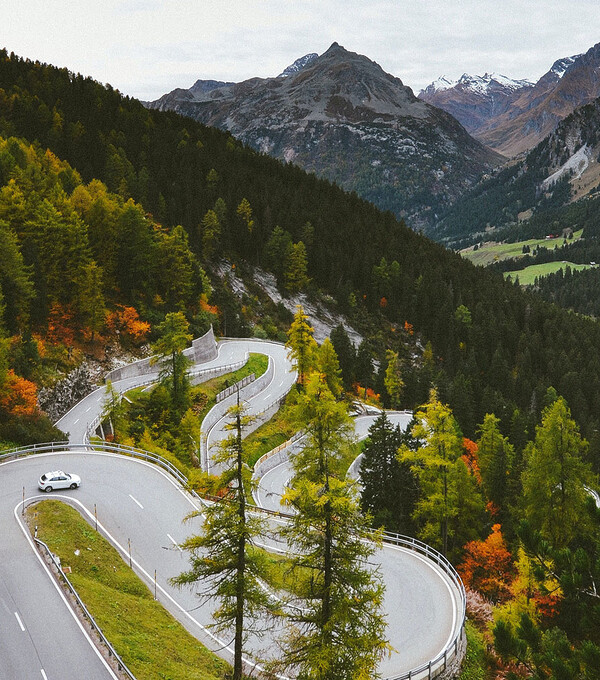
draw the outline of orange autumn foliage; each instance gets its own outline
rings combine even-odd
[[[356,381],[353,386],[354,393],[360,398],[367,402],[377,406],[381,405],[380,404],[380,394],[375,392],[372,388],[365,388],[358,383]]]
[[[140,344],[145,341],[149,332],[151,327],[149,323],[141,320],[136,309],[130,306],[118,305],[116,310],[110,313],[107,320],[107,326],[113,332],[117,332],[121,334],[127,339]]]
[[[7,373],[5,382],[0,389],[0,409],[9,414],[15,416],[23,416],[34,415],[37,411],[37,389],[34,383],[17,375],[10,369]]]
[[[218,306],[212,305],[210,305],[204,298],[200,298],[200,309],[203,311],[208,312],[212,314],[217,315],[219,314],[219,310]]]
[[[61,343],[71,347],[74,343],[74,331],[71,324],[72,324],[73,315],[72,311],[64,307],[59,303],[55,303],[51,306],[48,318],[48,324],[47,337],[50,342],[54,344]]]
[[[514,578],[515,572],[510,553],[506,547],[501,531],[501,524],[493,524],[492,532],[485,541],[472,541],[466,544],[464,560],[457,568],[466,587],[476,590],[493,602],[501,602],[511,597],[510,585]]]
[[[546,619],[553,619],[559,612],[559,606],[563,598],[562,593],[551,593],[544,595],[538,593],[533,596],[538,612]]]
[[[481,477],[477,454],[478,448],[477,443],[467,438],[463,438],[463,448],[465,452],[462,456],[463,461],[469,470],[474,476],[478,483],[481,484]]]
[[[412,336],[414,333],[413,324],[412,324],[407,321],[405,321],[404,324],[404,329],[408,334]]]

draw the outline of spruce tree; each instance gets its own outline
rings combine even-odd
[[[400,533],[411,534],[415,531],[415,524],[412,517],[418,497],[418,481],[409,464],[400,462],[397,457],[399,449],[403,444],[414,450],[416,444],[409,432],[403,433],[399,425],[394,427],[384,411],[369,429],[369,436],[365,442],[360,470],[361,488],[361,508],[372,517],[372,526],[377,527],[383,526],[386,530]]]

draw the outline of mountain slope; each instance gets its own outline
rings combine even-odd
[[[402,352],[406,406],[411,407],[426,401],[431,384],[438,386],[440,397],[451,406],[466,434],[474,432],[486,413],[496,413],[508,432],[513,426],[532,427],[540,412],[546,388],[552,384],[567,399],[586,436],[593,436],[600,407],[599,325],[548,305],[489,272],[475,267],[365,201],[307,173],[245,148],[229,135],[172,113],[153,111],[109,88],[73,72],[23,60],[0,50],[0,135],[19,135],[38,140],[37,149],[58,151],[89,182],[95,177],[116,188],[124,201],[129,192],[159,219],[159,225],[149,218],[121,224],[128,231],[134,225],[140,238],[150,229],[160,231],[174,248],[172,261],[181,263],[182,250],[171,236],[185,228],[191,249],[207,272],[221,269],[243,271],[251,283],[254,265],[290,264],[286,248],[304,244],[311,291],[322,291],[368,340],[362,349],[361,385],[376,387],[370,357],[384,364],[387,346]],[[227,281],[217,282],[210,304],[218,305],[221,328],[232,334],[247,333],[255,292],[252,288],[240,299]],[[115,244],[110,210],[93,210],[97,244],[104,256],[103,244]],[[163,294],[153,295],[141,276],[137,281],[151,324],[162,318]],[[66,198],[59,192],[58,201],[67,206],[79,190],[77,177],[58,173]],[[5,212],[0,223],[15,232],[23,223],[18,209]],[[8,184],[19,157],[2,156],[2,184]],[[128,274],[127,254],[122,252],[120,277]],[[122,238],[132,254],[137,254],[136,239]],[[202,291],[198,284],[187,289],[193,301]],[[421,362],[419,349],[430,342],[427,359]],[[165,283],[172,286],[171,268],[167,267]],[[3,186],[2,195],[19,197]],[[29,323],[22,314],[15,321]],[[80,232],[87,227],[77,222]]]
[[[451,113],[480,141],[506,156],[515,156],[534,147],[554,129],[558,123],[578,107],[587,104],[600,95],[600,42],[585,53],[557,60],[546,74],[533,86],[525,81],[510,81],[514,83],[525,83],[523,87],[510,90],[499,86],[489,87],[484,96],[468,82],[460,82],[444,87],[434,83],[419,94],[423,99]]]
[[[528,224],[535,224],[538,232],[527,230],[528,235],[542,236],[558,229],[551,226],[557,222],[561,227],[582,228],[583,224],[566,224],[557,212],[567,208],[571,201],[584,200],[600,190],[600,164],[598,160],[600,152],[600,97],[591,103],[577,109],[558,124],[555,130],[526,155],[524,159],[501,171],[491,178],[481,183],[452,207],[436,227],[434,234],[436,238],[451,243],[463,240],[473,242],[485,236],[493,237],[494,230],[518,227],[521,232],[526,232]]]
[[[501,158],[471,138],[451,116],[421,101],[398,79],[384,72],[379,65],[334,43],[322,56],[307,60],[300,69],[284,78],[254,79],[200,93],[176,90],[148,105],[153,109],[176,111],[209,125],[225,129],[255,149],[285,161],[289,161],[358,193],[380,207],[425,223],[431,219],[429,214],[452,202],[486,170],[500,162]]]

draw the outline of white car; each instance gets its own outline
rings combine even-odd
[[[54,489],[74,489],[80,486],[81,480],[79,476],[71,473],[66,473],[59,470],[57,471],[47,472],[40,477],[38,484],[39,489],[46,492],[50,492]]]

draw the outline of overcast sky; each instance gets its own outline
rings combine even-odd
[[[154,99],[176,87],[190,87],[198,78],[238,81],[255,76],[275,76],[298,57],[310,52],[323,53],[334,40],[349,50],[364,54],[417,91],[442,74],[457,78],[464,72],[479,74],[494,72],[515,78],[538,79],[559,58],[584,52],[600,40],[600,5],[596,0],[177,0],[0,0],[0,44],[19,55],[65,67],[111,84],[124,93],[143,99]]]

